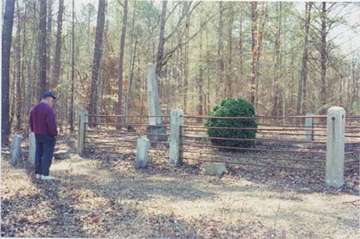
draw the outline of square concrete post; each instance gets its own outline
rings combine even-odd
[[[314,139],[314,121],[313,114],[309,113],[307,113],[305,119],[305,125],[304,123],[305,131],[305,140],[309,141],[313,141]]]
[[[176,166],[181,164],[182,162],[182,145],[181,132],[182,128],[181,127],[183,124],[183,111],[181,110],[172,110],[170,114],[170,123],[169,154],[169,163]]]
[[[78,138],[78,153],[80,154],[83,152],[85,144],[85,139],[86,129],[88,121],[88,114],[86,110],[81,109],[79,115],[79,121]]]
[[[29,157],[28,155],[29,160],[32,165],[35,165],[36,146],[36,141],[35,134],[32,132],[30,132],[29,137]]]
[[[330,107],[327,112],[327,134],[326,157],[326,185],[336,187],[341,187],[344,183],[344,159],[345,151],[344,153],[345,143],[345,138],[344,134],[345,130],[345,110],[341,107]]]
[[[146,136],[143,136],[137,139],[136,160],[135,162],[136,164],[136,168],[146,168],[148,164],[149,160],[149,156],[150,142]]]

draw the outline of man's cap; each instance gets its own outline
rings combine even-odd
[[[56,96],[52,93],[54,92],[49,91],[45,91],[42,95],[42,99],[49,97],[53,97],[51,98],[56,99]]]

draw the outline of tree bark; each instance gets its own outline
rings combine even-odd
[[[91,87],[89,108],[89,114],[97,114],[97,109],[98,91],[97,87],[99,76],[100,70],[100,66],[103,50],[103,35],[105,22],[105,18],[106,0],[98,0],[98,10],[97,21],[95,41],[94,48],[94,53],[92,69]],[[90,117],[89,126],[94,127],[96,124],[96,117]]]
[[[10,55],[12,36],[13,20],[14,14],[15,0],[6,0],[5,5],[5,10],[2,29],[2,133],[1,135],[2,145],[8,145],[9,141],[10,128],[9,115],[9,95],[10,61]]]
[[[202,54],[203,48],[203,33],[201,29],[200,31],[200,35],[199,54],[199,75],[197,81],[197,93],[198,97],[197,112],[198,115],[203,115],[204,111],[203,108],[204,104],[203,99],[203,58]]]
[[[265,24],[267,20],[267,7],[266,2],[264,2],[262,7],[261,16],[262,17],[261,20],[257,20],[258,28],[258,39],[257,44],[256,67],[256,77],[255,96],[255,108],[257,108],[258,103],[259,99],[258,94],[259,83],[260,69],[260,59],[263,46],[263,39]]]
[[[71,52],[71,86],[70,105],[69,117],[70,131],[73,132],[74,130],[74,86],[75,62],[75,9],[74,0],[72,0],[72,28],[71,45],[72,43]],[[61,34],[61,29],[60,31],[60,36]],[[60,0],[58,1],[63,1],[64,0]],[[59,3],[59,8],[60,6],[60,2]],[[59,19],[62,20],[62,19],[63,18]]]
[[[62,38],[62,28],[63,20],[64,4],[64,0],[59,0],[57,22],[57,28],[56,37],[55,50],[54,65],[52,73],[52,88],[56,90],[57,85],[58,85],[60,73],[61,63],[61,58]]]
[[[20,14],[21,10],[19,7],[19,3],[17,0],[17,9],[16,13],[17,23],[15,41],[15,45],[14,49],[15,53],[15,67],[16,83],[15,88],[16,94],[16,124],[15,128],[18,130],[22,129],[21,128],[22,110],[22,100],[21,93],[22,95],[21,76],[21,18]]]
[[[327,17],[327,13],[326,2],[322,2],[322,9],[320,19],[321,17],[321,40],[320,53],[321,73],[321,77],[320,98],[320,102],[322,106],[326,105],[326,100],[327,94],[326,90],[327,84],[326,80],[327,66]]]
[[[250,100],[251,104],[255,105],[255,98],[256,82],[257,78],[256,73],[257,50],[257,2],[251,2],[251,16],[252,22],[251,24],[252,40],[251,48],[252,52],[252,62],[251,69],[252,67],[251,74],[250,93]]]
[[[119,56],[118,69],[118,87],[117,98],[118,96],[117,102],[116,113],[120,116],[123,112],[123,64],[125,47],[126,33],[127,26],[128,10],[128,0],[124,0],[123,7],[123,13],[122,26],[120,40]],[[123,123],[123,118],[118,117],[117,120],[117,126],[116,124],[117,129],[120,129]]]
[[[183,110],[185,114],[187,112],[188,94],[189,70],[189,44],[186,44],[184,47],[184,72],[183,91]],[[189,13],[186,17],[185,32],[185,40],[186,42],[189,38],[190,34],[190,15]],[[185,6],[184,6],[186,11],[188,11],[190,4],[189,2],[184,2]]]
[[[273,82],[272,99],[272,115],[275,116],[280,116],[282,113],[282,91],[280,88],[280,82],[279,84],[281,61],[281,39],[282,11],[282,3],[280,2],[278,3],[277,4],[277,15],[278,15],[277,19],[278,23],[275,42],[274,49],[274,75]]]
[[[241,85],[245,83],[244,80],[244,62],[243,43],[243,13],[241,8],[239,11],[239,70],[240,72],[238,85]],[[240,89],[241,88],[236,88],[239,93]],[[240,94],[237,94],[237,97],[240,97]]]
[[[218,100],[220,96],[220,93],[223,92],[221,88],[224,87],[224,66],[223,51],[224,47],[223,38],[223,29],[224,25],[223,14],[224,11],[223,2],[220,1],[218,4],[219,4],[219,16],[217,34],[218,45],[217,48],[217,68],[216,93],[216,100]]]
[[[226,85],[224,93],[225,93],[224,96],[232,98],[233,97],[232,84],[232,79],[233,75],[232,64],[232,36],[234,17],[234,12],[231,5],[229,5],[229,9],[227,9],[231,12],[228,15],[229,19],[228,20],[228,24],[227,28],[228,32],[227,52],[227,64],[226,81]]]
[[[311,16],[311,11],[312,3],[310,2],[306,2],[305,5],[305,13],[304,34],[304,44],[302,60],[302,64],[299,82],[298,86],[297,103],[297,109],[296,111],[298,115],[306,113],[307,108],[306,105],[306,90],[308,71],[307,62],[308,64],[309,32]]]
[[[165,31],[166,17],[167,5],[167,1],[163,1],[162,4],[162,8],[160,18],[160,27],[159,38],[159,42],[157,50],[156,61],[156,74],[159,78],[160,75],[163,62],[164,53],[165,37]]]
[[[37,99],[38,97],[38,101],[41,97],[41,95],[47,88],[47,0],[40,0],[40,8],[39,25],[38,46],[39,69],[38,72],[39,85]]]
[[[126,94],[125,110],[124,115],[125,113],[125,122],[126,126],[128,124],[128,120],[127,116],[129,115],[129,108],[131,104],[132,100],[133,83],[134,77],[134,70],[136,58],[138,42],[139,41],[137,36],[135,36],[135,29],[136,9],[136,2],[135,0],[133,7],[132,17],[131,26],[130,41],[129,41],[132,45],[133,41],[134,43],[130,50],[130,55],[131,59],[129,63],[129,78],[128,83],[129,81],[127,96]]]
[[[47,71],[50,75],[51,69],[51,61],[52,37],[52,10],[53,0],[47,0],[47,39]],[[48,82],[48,83],[50,87],[50,79]]]

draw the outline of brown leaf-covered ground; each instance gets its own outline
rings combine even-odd
[[[25,163],[15,168],[9,165],[7,156],[3,155],[1,167],[1,237],[57,237],[178,238],[358,238],[359,232],[360,199],[357,190],[346,188],[339,190],[324,187],[316,173],[299,174],[295,173],[290,174],[281,170],[257,170],[240,166],[230,168],[229,173],[220,178],[203,175],[198,165],[185,165],[179,168],[174,168],[166,164],[166,152],[152,152],[152,164],[146,170],[138,170],[133,167],[134,153],[125,149],[117,149],[123,153],[115,154],[111,150],[103,151],[95,150],[85,156],[81,157],[70,151],[65,160],[55,160],[50,172],[59,179],[52,182],[44,182],[35,179],[30,167]],[[358,187],[358,169],[347,175],[347,183],[350,181]],[[61,147],[66,148],[65,142],[59,142]]]

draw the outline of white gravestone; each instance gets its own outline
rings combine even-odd
[[[146,168],[148,164],[149,160],[149,155],[150,143],[146,136],[143,136],[139,138],[138,137],[137,142],[136,159],[135,164],[136,162],[136,168]]]

